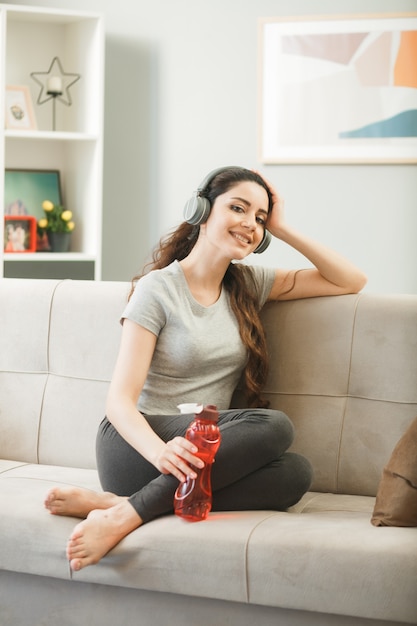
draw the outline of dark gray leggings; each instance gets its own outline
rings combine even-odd
[[[279,411],[262,409],[220,411],[219,424],[222,436],[222,441],[212,468],[213,510],[259,510],[263,509],[284,510],[295,504],[310,487],[312,476],[311,466],[304,457],[287,451],[293,440],[293,426],[287,416]],[[173,512],[173,497],[179,481],[173,476],[162,474],[123,439],[105,417],[99,427],[96,446],[98,471],[103,490],[122,496],[128,496],[130,502],[143,521],[147,522],[159,516]],[[166,442],[184,434],[194,415],[174,415],[170,416],[146,416],[147,421],[160,438]]]

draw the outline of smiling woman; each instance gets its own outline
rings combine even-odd
[[[212,472],[213,510],[285,509],[297,502],[310,486],[311,468],[307,459],[287,451],[293,440],[293,424],[281,411],[268,409],[261,396],[268,369],[265,335],[259,312],[267,300],[347,293],[359,290],[365,281],[362,272],[337,254],[294,230],[284,220],[282,201],[273,187],[259,173],[239,167],[224,167],[210,173],[183,209],[185,221],[158,246],[146,271],[133,280],[129,301],[122,315],[123,327],[120,349],[108,395],[106,416],[100,425],[97,440],[97,464],[104,494],[93,494],[84,490],[56,488],[47,496],[46,505],[51,513],[88,518],[77,525],[68,543],[67,553],[72,569],[78,570],[96,562],[131,531],[158,516],[172,512],[174,495],[179,482],[195,476],[195,468],[202,467],[196,447],[184,437],[192,416],[178,414],[178,405],[185,403],[212,404],[218,407],[222,442]],[[261,253],[270,243],[272,234],[302,252],[316,268],[303,272],[251,266],[241,262],[252,252]],[[230,410],[232,395],[240,379],[244,383],[248,409]]]
[[[240,259],[257,249],[264,237],[266,220],[268,213],[268,197],[266,191],[256,183],[249,181],[244,181],[234,186],[232,190],[217,197],[212,209],[209,220],[200,226],[200,234],[208,238],[213,237],[213,241],[217,241],[217,247],[221,256],[230,256],[235,259]],[[233,244],[240,243],[235,250],[231,250],[229,255],[225,246],[230,243],[230,234],[233,238]]]
[[[244,214],[249,208],[255,214],[257,222],[265,225],[268,214],[272,207],[270,190],[260,175],[256,172],[237,167],[222,167],[209,173],[199,186],[197,190],[184,206],[184,217],[189,224],[200,225],[207,221],[216,198],[228,194],[228,201],[231,209]],[[264,228],[262,242],[252,252],[259,253],[265,251],[270,242],[270,235]],[[239,187],[244,192],[239,195]],[[246,232],[243,237],[248,237]]]

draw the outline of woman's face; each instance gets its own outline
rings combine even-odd
[[[214,202],[207,222],[201,226],[210,242],[221,250],[224,254],[232,259],[242,259],[255,250],[262,240],[268,213],[268,195],[263,187],[253,181],[244,181],[235,185],[223,194],[218,196]]]

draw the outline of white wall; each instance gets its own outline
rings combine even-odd
[[[415,165],[263,165],[257,161],[257,88],[258,18],[267,16],[417,11],[417,0],[247,0],[24,0],[10,3],[76,9],[103,13],[106,21],[106,81],[104,202],[103,279],[128,280],[141,266],[150,249],[161,235],[181,221],[183,204],[207,172],[218,166],[236,164],[259,169],[276,184],[286,199],[287,217],[294,225],[347,255],[369,274],[368,291],[417,293],[417,255],[415,242],[417,231],[417,171]],[[304,266],[306,262],[280,242],[274,241],[267,252],[253,260],[267,265]]]

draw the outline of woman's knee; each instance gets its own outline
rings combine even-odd
[[[313,478],[313,469],[311,464],[308,459],[301,455],[293,452],[288,452],[286,455],[286,467],[288,472],[288,476],[292,486],[291,492],[293,501],[287,506],[292,506],[297,503],[306,492],[310,490]]]
[[[282,411],[270,409],[257,409],[260,413],[262,420],[266,427],[267,431],[266,435],[273,446],[278,446],[278,448],[281,452],[287,450],[293,442],[295,433],[293,424],[289,417],[284,413]]]

